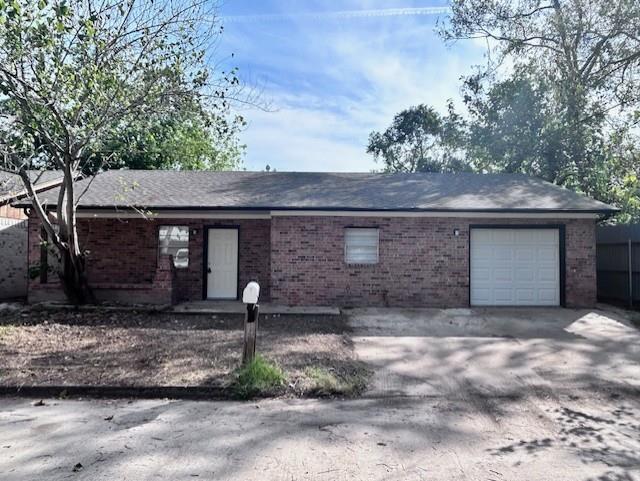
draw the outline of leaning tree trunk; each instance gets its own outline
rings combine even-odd
[[[55,223],[51,214],[41,202],[26,169],[21,169],[16,173],[21,177],[24,186],[30,198],[35,214],[40,221],[49,241],[54,245],[60,255],[61,265],[59,275],[64,293],[70,303],[75,305],[95,302],[95,298],[87,280],[86,271],[86,258],[80,247],[76,225],[76,215],[74,197],[74,186],[75,176],[73,168],[73,159],[69,155],[64,161],[57,164],[63,171],[63,181],[59,188]],[[57,224],[58,230],[54,229]]]
[[[95,298],[87,280],[86,271],[86,258],[80,247],[76,224],[76,214],[74,188],[75,175],[72,168],[73,159],[69,157],[64,161],[64,182],[59,193],[58,204],[59,233],[61,242],[59,248],[62,262],[60,277],[64,292],[69,302],[76,305],[95,302]]]

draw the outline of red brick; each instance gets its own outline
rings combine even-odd
[[[271,224],[271,296],[273,302],[292,304],[358,306],[460,307],[469,305],[469,225],[477,224],[564,224],[566,228],[566,304],[571,307],[594,305],[596,298],[595,262],[595,222],[591,220],[558,220],[441,218],[295,217],[273,217]],[[376,227],[380,228],[379,263],[374,265],[347,265],[344,260],[344,228],[353,227]],[[459,236],[454,236],[454,229],[459,229]]]
[[[409,217],[318,217],[278,216],[271,219],[208,220],[204,219],[177,220],[159,219],[79,219],[78,226],[82,246],[89,251],[87,265],[90,283],[99,286],[131,286],[132,298],[145,289],[146,295],[164,300],[169,297],[177,301],[203,299],[203,276],[204,232],[207,227],[239,227],[239,291],[251,279],[261,283],[261,300],[294,305],[465,307],[469,305],[469,225],[477,224],[564,224],[566,229],[566,304],[571,307],[594,305],[596,298],[595,246],[595,221],[586,219],[548,219],[540,220]],[[175,269],[171,282],[158,278],[158,229],[159,225],[186,225],[190,229],[188,269]],[[351,226],[380,228],[380,257],[377,265],[347,265],[344,260],[344,228]],[[32,216],[29,221],[29,264],[38,264],[40,256],[38,221]],[[36,279],[29,282],[30,296],[37,291],[55,292],[51,286],[44,286]],[[460,235],[454,237],[454,229],[459,229]]]

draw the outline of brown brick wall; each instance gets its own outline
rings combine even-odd
[[[420,306],[465,307],[469,301],[469,224],[564,224],[566,228],[566,302],[568,306],[590,306],[596,302],[595,261],[595,222],[591,220],[542,220],[443,218],[296,217],[292,216],[261,220],[247,219],[213,221],[209,220],[79,219],[78,224],[83,247],[89,250],[88,269],[90,282],[101,284],[143,284],[152,282],[157,268],[157,232],[160,225],[186,225],[190,228],[189,267],[175,271],[176,300],[200,300],[203,294],[203,254],[204,232],[207,227],[239,227],[239,291],[249,280],[257,280],[262,287],[261,300],[295,305],[386,306]],[[344,261],[344,227],[378,227],[380,231],[380,259],[377,265],[347,265]],[[40,227],[36,218],[29,221],[30,265],[39,262],[40,253],[39,240]],[[30,289],[43,288],[36,279],[30,282]],[[460,236],[454,236],[453,230],[460,229]]]
[[[594,221],[584,220],[580,221],[576,220],[566,224],[565,240],[566,246],[565,260],[566,276],[566,305],[570,307],[591,307],[596,303],[597,297],[596,264],[596,228]]]
[[[342,217],[273,217],[271,226],[272,254],[271,263],[272,301],[290,304],[360,306],[413,306],[462,307],[469,304],[469,224],[566,224],[566,300],[568,306],[594,305],[596,297],[595,266],[595,222],[591,220],[523,220],[451,218],[374,218]],[[380,228],[379,263],[375,265],[347,265],[344,261],[344,231],[345,227],[376,227]],[[460,229],[460,236],[454,236],[454,229]]]
[[[251,280],[257,280],[261,286],[261,299],[269,300],[270,270],[270,231],[269,220],[245,219],[217,221],[202,219],[193,220],[163,219],[148,220],[142,219],[94,219],[80,218],[78,222],[78,230],[82,248],[89,251],[87,262],[88,277],[91,284],[151,284],[156,273],[158,258],[158,229],[160,225],[184,225],[189,227],[189,267],[175,270],[176,300],[200,300],[203,296],[203,256],[204,230],[209,227],[239,227],[239,290]],[[40,262],[40,223],[34,216],[29,219],[30,242],[29,255],[30,266]],[[30,282],[30,289],[39,289],[39,278]],[[50,282],[56,282],[56,275],[50,275]]]

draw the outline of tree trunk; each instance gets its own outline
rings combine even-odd
[[[69,303],[77,305],[95,302],[95,298],[87,280],[85,266],[85,257],[81,254],[77,254],[68,249],[61,250],[61,267],[60,278],[64,293]]]
[[[76,224],[76,211],[74,190],[75,174],[73,167],[73,158],[69,155],[64,161],[64,183],[61,187],[61,195],[58,201],[58,209],[59,232],[62,243],[59,247],[62,263],[60,277],[64,292],[69,302],[75,305],[95,302],[95,298],[87,280],[86,271],[85,257],[80,248]]]

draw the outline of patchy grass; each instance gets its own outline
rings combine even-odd
[[[232,389],[235,395],[242,399],[248,399],[259,396],[269,396],[279,394],[283,390],[286,380],[285,374],[279,366],[258,354],[251,362],[241,367],[236,370],[236,378],[232,385]]]
[[[3,340],[4,338],[9,336],[13,329],[13,326],[5,325],[0,325],[0,340]]]
[[[320,396],[355,396],[361,393],[366,387],[371,373],[362,367],[355,369],[350,373],[337,373],[334,369],[329,369],[319,366],[312,366],[305,369],[305,374],[308,378],[307,393]]]

